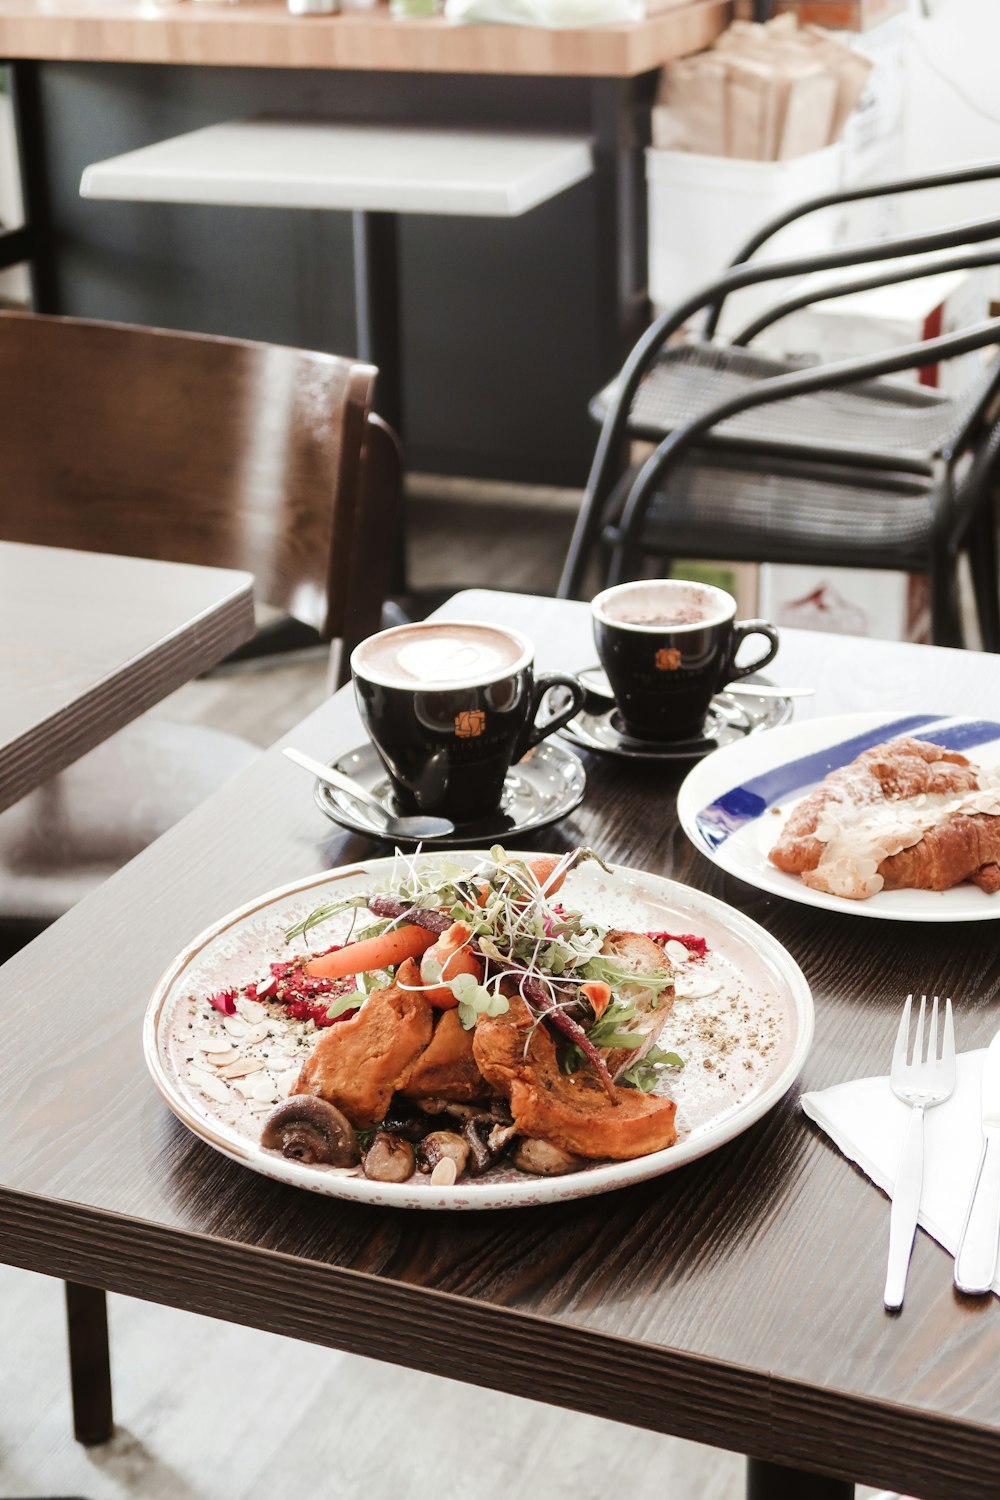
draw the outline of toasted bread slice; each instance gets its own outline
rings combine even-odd
[[[637,1007],[636,1019],[623,1029],[636,1031],[641,1037],[640,1043],[635,1049],[624,1048],[612,1049],[604,1053],[606,1063],[614,1078],[640,1059],[655,1043],[672,1009],[674,998],[673,986],[656,993],[647,986],[626,984],[617,985],[617,992],[622,998],[633,1000]],[[608,931],[600,955],[612,959],[617,970],[641,975],[672,974],[672,965],[661,947],[643,934],[624,930]]]

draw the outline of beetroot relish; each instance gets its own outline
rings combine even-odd
[[[240,990],[228,988],[209,996],[209,1003],[224,1015],[236,1013],[236,999],[240,995],[251,1001],[259,1000],[282,1005],[293,1020],[312,1021],[318,1028],[331,1026],[356,1014],[359,1007],[355,1007],[332,1019],[326,1014],[330,1001],[335,996],[347,993],[356,986],[354,976],[335,980],[307,975],[303,967],[310,957],[319,957],[323,954],[315,954],[285,962],[271,962],[269,968],[275,986],[260,996],[258,983],[250,983]],[[346,945],[332,945],[324,954],[339,951]]]
[[[708,945],[704,938],[689,934],[685,935],[677,935],[662,931],[652,931],[645,934],[653,941],[663,946],[670,941],[677,941],[684,945],[696,958],[702,959],[708,954]]]

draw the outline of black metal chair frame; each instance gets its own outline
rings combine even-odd
[[[996,365],[989,383],[965,421],[960,437],[936,464],[931,486],[933,498],[933,537],[926,567],[931,581],[931,602],[934,639],[940,644],[961,645],[962,633],[952,581],[956,557],[964,545],[968,548],[984,647],[1000,652],[1000,607],[997,602],[996,547],[991,518],[980,506],[1000,453],[1000,416],[993,416],[966,472],[958,468],[1000,387],[1000,364]],[[884,355],[794,372],[761,382],[759,387],[719,404],[687,424],[674,430],[645,461],[629,491],[619,522],[605,532],[613,544],[609,583],[631,575],[643,522],[668,473],[697,441],[718,422],[750,409],[819,390],[832,390],[862,380],[924,366],[992,345],[1000,346],[1000,317],[963,332],[934,339]]]
[[[1000,162],[989,162],[928,176],[848,190],[811,199],[770,221],[743,247],[734,263],[722,276],[652,323],[626,360],[602,427],[585,493],[558,590],[559,597],[579,597],[590,551],[598,537],[610,498],[621,490],[628,436],[662,436],[630,429],[630,411],[641,380],[670,338],[697,312],[708,310],[703,340],[711,338],[727,295],[744,287],[863,264],[894,261],[928,252],[956,249],[962,253],[950,258],[887,269],[872,277],[820,286],[779,303],[741,331],[734,345],[744,346],[766,326],[802,306],[862,290],[955,269],[1000,262],[1000,248],[977,252],[967,248],[1000,237],[1000,218],[991,218],[954,227],[785,260],[750,263],[746,259],[786,224],[822,208],[875,197],[1000,178]],[[867,469],[928,473],[928,465],[883,452],[860,449],[824,448],[810,446],[810,461]],[[752,453],[804,452],[802,445],[712,433],[711,441]],[[703,437],[728,413],[719,408],[715,420],[699,428]]]

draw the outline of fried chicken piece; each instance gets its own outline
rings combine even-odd
[[[473,1050],[473,1031],[465,1029],[460,1023],[458,1008],[440,1011],[429,1046],[419,1054],[398,1085],[399,1091],[409,1098],[418,1101],[425,1098],[443,1099],[454,1102],[470,1102],[485,1099],[491,1091],[476,1065]]]
[[[400,1081],[432,1040],[433,1010],[422,992],[401,986],[420,983],[419,972],[412,960],[400,966],[395,984],[371,993],[356,1016],[322,1031],[297,1080],[293,1094],[314,1094],[337,1106],[356,1128],[366,1128],[383,1118]]]
[[[527,1006],[515,995],[506,1014],[495,1018],[481,1017],[474,1031],[474,1054],[481,1073],[500,1095],[508,1098],[516,1129],[525,1137],[546,1140],[572,1154],[591,1159],[629,1160],[672,1145],[676,1139],[674,1101],[643,1094],[635,1090],[616,1088],[614,1103],[592,1071],[585,1069],[568,1076],[560,1072],[555,1043],[544,1025],[535,1025]]]
[[[674,995],[672,987],[656,992],[646,985],[622,983],[618,987],[618,993],[622,998],[636,1001],[637,1016],[627,1029],[635,1030],[643,1039],[635,1049],[619,1048],[605,1053],[605,1061],[613,1077],[640,1060],[655,1043],[673,1007]],[[624,930],[612,930],[607,933],[600,954],[613,960],[617,969],[641,975],[671,972],[672,967],[662,947],[641,933]]]

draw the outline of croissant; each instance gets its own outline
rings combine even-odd
[[[882,889],[914,888],[942,891],[969,879],[989,894],[1000,889],[1000,773],[972,765],[965,756],[924,741],[906,738],[872,747],[849,765],[832,772],[793,812],[768,857],[780,870],[801,876],[807,885],[852,899],[863,899]]]

